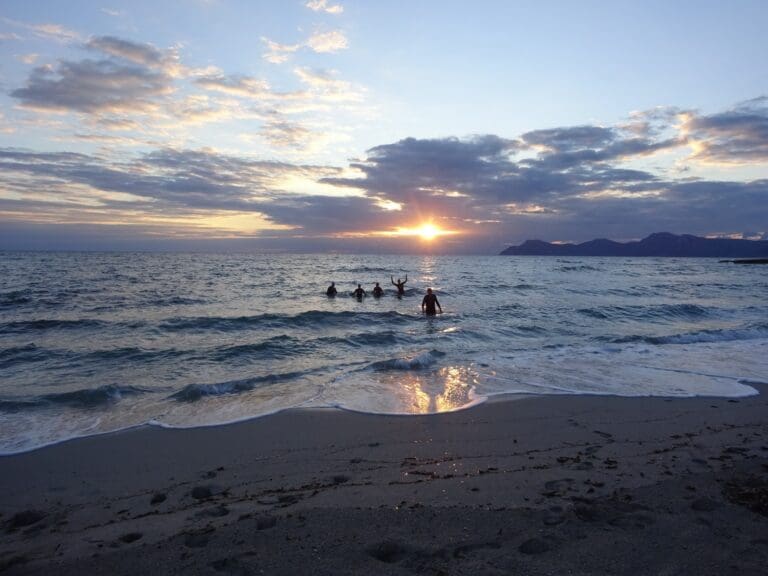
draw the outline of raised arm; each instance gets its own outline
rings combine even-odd
[[[391,281],[392,285],[396,285],[394,286],[398,285],[394,282],[393,276],[391,276]]]
[[[401,283],[405,284],[408,280],[408,277],[406,273],[405,278],[405,280]]]

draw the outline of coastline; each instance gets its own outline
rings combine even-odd
[[[333,409],[296,409],[226,425],[181,429],[146,426],[69,441],[0,458],[0,523],[5,536],[0,547],[0,574],[150,573],[315,574],[508,573],[544,574],[559,570],[578,574],[613,573],[760,573],[768,558],[768,518],[768,399],[762,386],[759,395],[737,398],[676,398],[575,395],[493,399],[460,411],[420,416],[373,415]]]

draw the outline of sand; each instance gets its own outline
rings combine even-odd
[[[233,425],[189,430],[167,430],[149,427],[72,441],[28,453],[0,458],[0,574],[435,574],[573,574],[736,575],[765,574],[768,566],[768,403],[764,388],[759,396],[738,399],[706,398],[685,399],[570,396],[529,398],[488,403],[457,413],[412,417],[375,416],[330,410],[292,411]]]

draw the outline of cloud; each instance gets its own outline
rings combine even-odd
[[[1,19],[10,25],[30,31],[36,36],[42,38],[64,43],[69,43],[81,40],[81,35],[77,32],[55,23],[30,24],[6,18]],[[18,39],[17,35],[13,34],[14,39]]]
[[[38,59],[39,55],[35,53],[30,53],[26,54],[18,55],[15,57],[20,61],[24,63],[29,65],[33,65]]]
[[[41,191],[50,191],[52,183],[61,192],[54,195],[62,201],[75,188],[102,193],[99,201],[104,207],[128,202],[135,209],[166,214],[189,209],[213,209],[252,212],[258,212],[274,198],[289,193],[280,191],[280,182],[288,177],[304,178],[308,181],[333,173],[337,169],[263,161],[254,161],[204,150],[159,149],[124,162],[109,162],[100,157],[73,153],[40,153],[10,149],[0,149],[0,185],[27,198]],[[124,195],[119,203],[110,199],[112,192]]]
[[[692,160],[708,163],[740,164],[761,163],[768,161],[768,97],[763,96],[742,103],[727,111],[709,115],[698,115],[690,112],[685,118],[682,128],[687,134],[693,151]]]
[[[220,75],[215,75],[203,76],[194,80],[197,84],[206,89],[220,92],[236,96],[260,98],[270,94],[270,86],[268,82],[264,80],[245,76],[228,76]]]
[[[158,106],[157,99],[173,92],[173,78],[179,74],[182,68],[174,51],[162,51],[149,44],[141,44],[109,36],[91,38],[83,47],[88,50],[97,52],[106,57],[97,60],[87,59],[78,61],[62,60],[55,66],[48,65],[35,68],[27,80],[26,86],[12,91],[10,96],[19,99],[24,107],[45,111],[97,113],[142,112],[156,110]]]
[[[46,66],[35,68],[28,79],[26,86],[11,92],[11,96],[21,101],[22,105],[33,109],[53,111],[102,112],[130,112],[153,109],[152,98],[169,93],[171,89],[170,78],[163,73],[110,60],[84,60],[77,62],[61,61],[56,68]]]
[[[362,90],[353,86],[350,82],[338,79],[338,72],[334,71],[305,68],[295,68],[294,72],[301,82],[313,90],[314,95],[324,100],[336,102],[349,101],[360,102],[363,98],[363,94]]]
[[[334,53],[348,48],[348,41],[344,33],[338,30],[324,32],[317,32],[311,35],[305,42],[296,44],[281,44],[262,36],[262,41],[267,47],[267,52],[263,53],[263,58],[272,63],[278,64],[286,62],[292,54],[304,48],[307,48],[317,53]]]
[[[273,146],[293,148],[305,148],[314,135],[312,131],[297,123],[293,123],[277,117],[266,122],[260,131],[261,135],[269,141]]]
[[[142,44],[110,36],[93,37],[87,42],[86,47],[133,63],[155,68],[162,67],[165,60],[165,56],[160,50],[149,44]]]
[[[263,56],[264,59],[271,63],[278,64],[285,62],[289,59],[290,55],[303,47],[303,44],[296,44],[290,45],[277,43],[265,37],[262,37],[262,42],[266,44],[268,51]]]
[[[125,10],[112,9],[108,8],[101,8],[101,12],[110,16],[115,17],[123,17],[127,14]]]
[[[310,0],[304,5],[308,8],[316,12],[320,11],[325,12],[331,14],[338,14],[342,13],[344,9],[341,4],[328,5],[328,0]]]
[[[402,222],[402,215],[382,208],[369,198],[354,196],[339,197],[317,196],[294,196],[278,198],[263,209],[275,222],[294,227],[290,234],[294,235],[299,234],[309,237],[320,235],[340,236],[357,233],[366,233],[384,228],[393,228]]]
[[[345,35],[341,31],[335,30],[327,32],[318,32],[314,34],[307,40],[306,44],[309,48],[318,53],[333,53],[348,48],[348,41]]]

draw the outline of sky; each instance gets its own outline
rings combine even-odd
[[[764,0],[611,0],[479,0],[472,2],[424,0],[180,0],[82,1],[5,0],[0,6],[0,249],[233,251],[493,254],[527,239],[577,242],[604,237],[626,242],[659,232],[768,239],[768,5]]]

